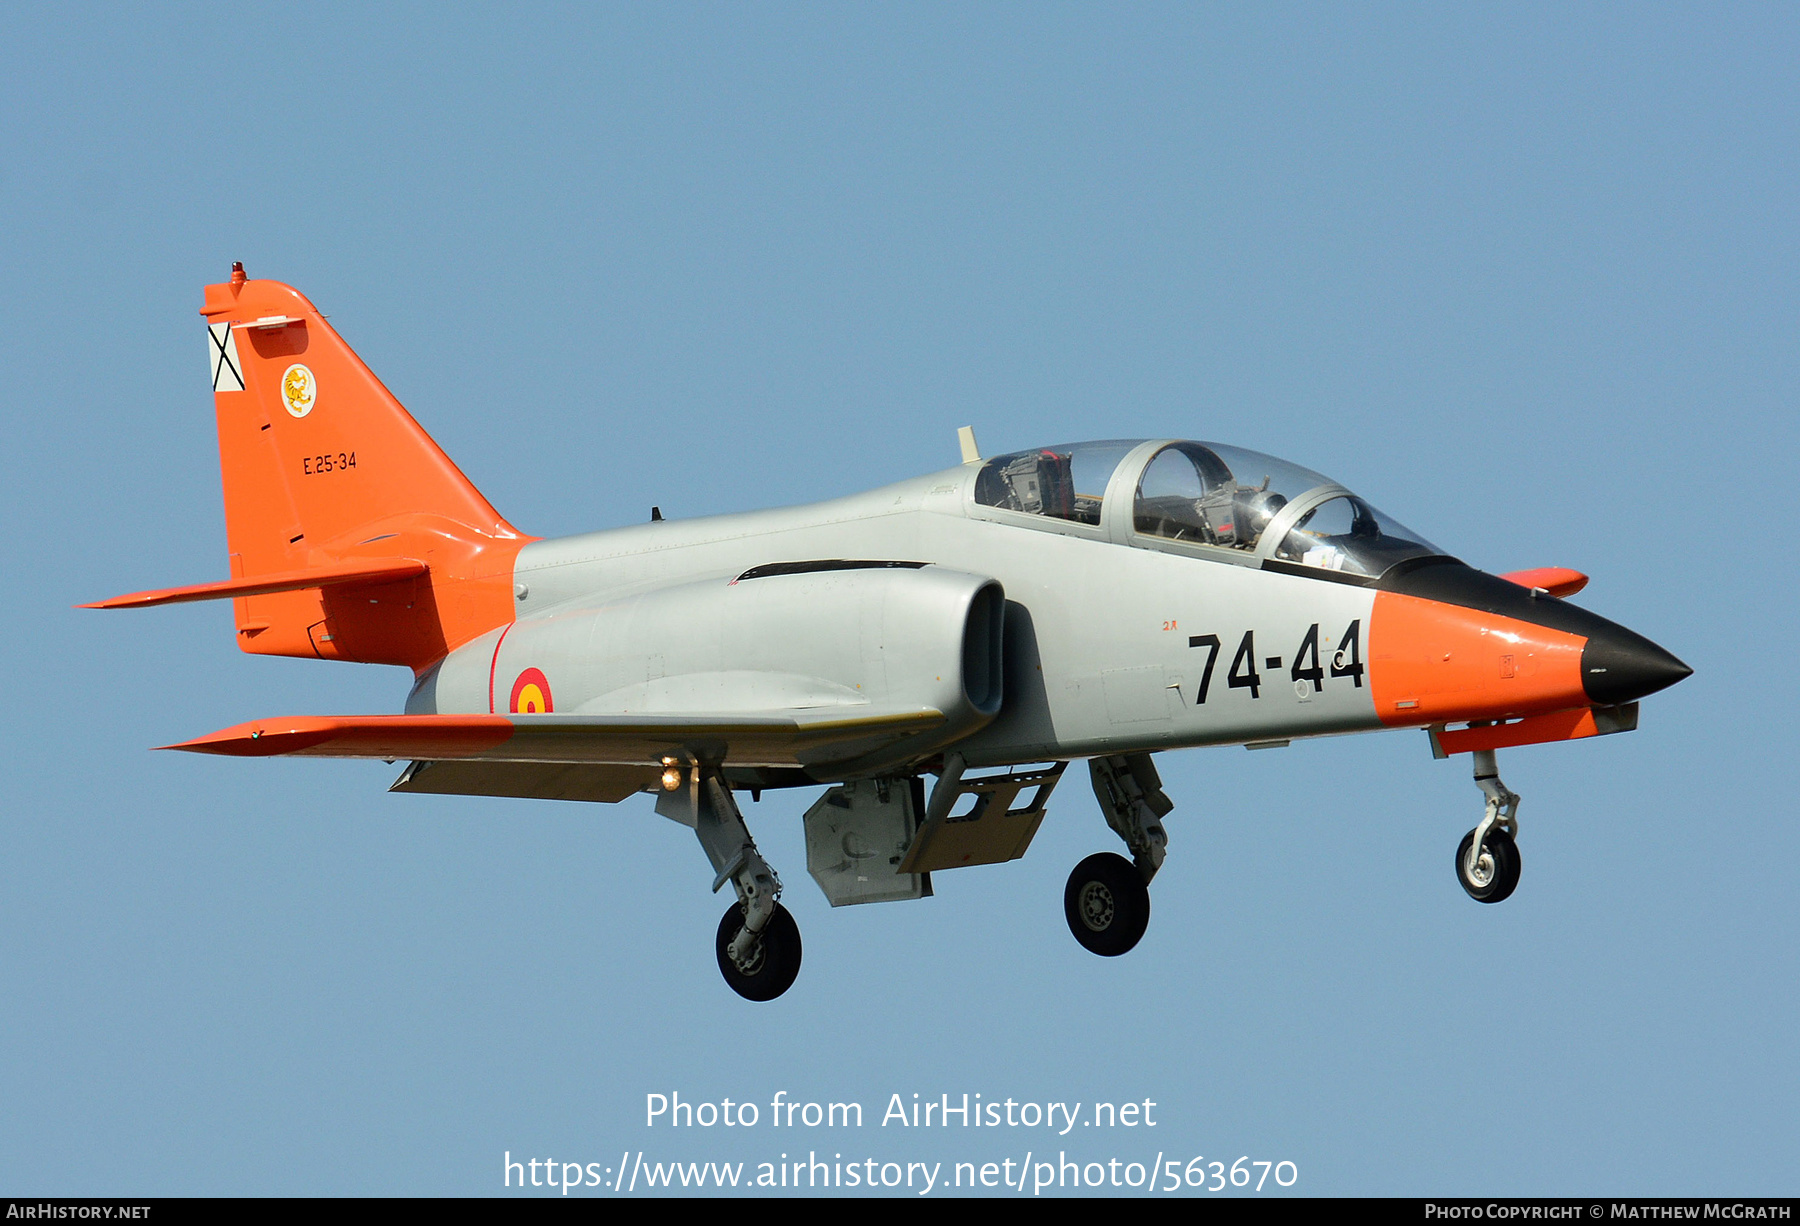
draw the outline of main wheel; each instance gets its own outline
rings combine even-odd
[[[1083,947],[1100,956],[1119,956],[1131,950],[1143,936],[1149,920],[1150,902],[1147,885],[1132,862],[1114,853],[1099,853],[1082,860],[1071,873],[1065,889],[1065,916],[1071,932]]]
[[[760,949],[748,971],[740,970],[728,953],[728,947],[743,927],[744,915],[741,905],[733,903],[721,919],[716,940],[717,961],[724,979],[735,992],[749,1000],[766,1001],[779,997],[794,983],[801,965],[802,945],[798,926],[789,912],[777,902],[773,914],[761,933]]]
[[[1496,903],[1504,900],[1512,894],[1520,879],[1521,859],[1515,842],[1511,836],[1501,829],[1491,828],[1476,859],[1472,871],[1467,861],[1473,844],[1475,831],[1468,832],[1460,842],[1456,856],[1456,872],[1458,881],[1471,897],[1483,903]]]

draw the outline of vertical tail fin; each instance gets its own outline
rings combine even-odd
[[[512,561],[529,539],[508,525],[301,293],[279,282],[246,279],[238,264],[229,282],[206,286],[204,307],[220,447],[225,516],[233,580],[398,559],[426,564],[419,577],[370,585],[338,584],[235,598],[239,645],[246,652],[426,666],[455,646],[512,618]]]

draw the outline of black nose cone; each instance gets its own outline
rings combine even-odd
[[[1630,702],[1661,690],[1689,676],[1693,670],[1670,653],[1646,638],[1615,624],[1605,623],[1604,627],[1591,631],[1582,655],[1582,672],[1587,695],[1596,704],[1615,705]]]

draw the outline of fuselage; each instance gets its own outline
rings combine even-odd
[[[1249,550],[1229,551],[1147,533],[1133,511],[1141,470],[1166,442],[1141,443],[1117,468],[1089,523],[987,505],[975,498],[981,465],[974,463],[829,502],[739,514],[652,523],[527,544],[514,568],[517,622],[466,644],[416,686],[408,712],[505,711],[513,678],[541,672],[558,714],[655,708],[657,692],[679,692],[687,705],[705,699],[677,686],[678,677],[729,673],[737,661],[707,655],[719,630],[668,625],[669,652],[657,650],[659,627],[644,627],[616,646],[603,632],[583,630],[580,639],[534,636],[531,627],[599,614],[675,587],[702,592],[774,564],[838,558],[910,562],[997,581],[1005,589],[1004,700],[996,715],[957,740],[957,749],[971,765],[996,765],[1220,744],[1251,744],[1384,728],[1499,719],[1623,702],[1686,674],[1679,661],[1595,699],[1583,656],[1598,637],[1660,652],[1653,644],[1565,602],[1486,576],[1442,556],[1418,558],[1379,576],[1317,571]],[[880,686],[840,672],[826,701],[851,704]],[[863,671],[880,668],[881,652],[866,621],[860,629]],[[1434,571],[1433,595],[1418,594],[1419,577]]]

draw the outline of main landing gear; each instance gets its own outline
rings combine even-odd
[[[1474,781],[1486,798],[1484,817],[1478,826],[1463,837],[1456,853],[1456,871],[1459,882],[1471,897],[1483,903],[1497,903],[1510,896],[1518,884],[1521,866],[1516,840],[1518,832],[1517,808],[1521,799],[1499,779],[1494,750],[1479,750],[1474,752]]]
[[[1072,934],[1083,947],[1100,956],[1118,956],[1131,950],[1143,936],[1151,914],[1148,884],[1164,862],[1168,835],[1160,821],[1174,806],[1161,789],[1160,779],[1148,753],[1091,759],[1090,771],[1096,796],[1109,825],[1123,839],[1134,856],[1131,861],[1113,852],[1093,854],[1079,863],[1069,877],[1064,896],[1065,917]]]
[[[799,930],[790,913],[779,904],[780,879],[759,853],[717,765],[705,762],[686,765],[665,759],[665,788],[656,805],[658,813],[692,827],[715,871],[714,893],[730,881],[738,898],[721,919],[716,940],[717,959],[722,976],[734,991],[749,1000],[766,1001],[780,997],[794,982],[801,966],[802,948]]]

